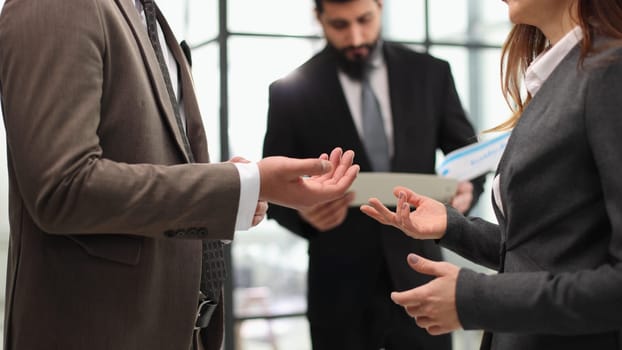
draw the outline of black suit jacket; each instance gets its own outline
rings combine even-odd
[[[408,253],[414,252],[436,260],[442,259],[440,249],[435,243],[415,240],[392,228],[381,225],[360,212],[358,208],[351,208],[344,223],[329,232],[320,233],[304,222],[294,210],[271,205],[268,215],[293,232],[309,240],[309,268],[308,315],[310,322],[317,322],[337,324],[359,315],[360,305],[365,303],[372,291],[383,259],[388,267],[395,290],[405,290],[426,282],[430,278],[411,271],[405,260]],[[465,115],[455,89],[449,66],[446,62],[395,44],[385,43],[383,47],[387,66],[394,131],[394,155],[390,168],[395,172],[434,173],[436,152],[438,148],[448,152],[475,141],[474,131]],[[267,131],[264,144],[264,156],[281,155],[296,157],[315,157],[337,146],[354,150],[362,171],[371,171],[370,164],[350,113],[347,102],[338,78],[336,62],[330,51],[325,48],[289,76],[272,84],[270,88],[270,102]],[[482,181],[476,185],[476,194],[481,193]]]

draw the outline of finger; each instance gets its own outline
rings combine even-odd
[[[252,222],[252,226],[257,226],[260,222],[264,220],[265,216],[266,215],[254,215],[253,218]]]
[[[435,322],[433,322],[431,318],[428,317],[423,315],[418,315],[420,316],[414,316],[415,321],[417,325],[421,328],[423,328],[428,329],[428,328],[436,325]]]
[[[404,308],[407,314],[411,317],[415,319],[417,319],[421,317],[426,317],[426,315],[422,312],[421,308],[421,304],[418,304],[414,305],[404,306]]]
[[[307,159],[296,159],[292,158],[284,167],[284,171],[294,173],[298,176],[309,176],[320,175],[331,172],[333,168],[333,166],[330,161],[323,159],[315,159],[311,158]]]
[[[268,209],[268,205],[267,201],[259,200],[254,214],[257,215],[265,215]]]
[[[431,325],[433,326],[428,326],[426,329],[429,334],[434,336],[439,335],[445,334],[451,332],[451,330],[446,328],[439,325]]]
[[[376,198],[370,198],[367,205],[362,205],[360,209],[364,213],[383,224],[388,225],[392,225],[395,220],[395,214],[391,211],[383,204]]]
[[[252,222],[252,226],[256,226],[258,224],[262,221],[263,221],[266,216],[265,214],[255,214],[253,217]]]
[[[229,162],[234,163],[250,163],[250,161],[244,158],[239,156],[235,156],[229,160]]]
[[[395,211],[397,221],[402,228],[405,224],[410,223],[410,212],[411,214],[410,206],[407,202],[407,194],[403,191],[399,191],[398,202],[396,206],[396,213]]]
[[[424,285],[408,290],[403,291],[399,292],[392,292],[390,296],[393,302],[404,307],[415,307],[421,305],[424,299],[424,295],[420,288],[428,284],[424,284]]]
[[[328,159],[334,166],[333,171],[338,166],[340,162],[344,152],[343,151],[340,147],[335,147],[331,152]]]
[[[437,277],[442,276],[449,274],[448,268],[449,264],[447,263],[432,261],[412,253],[407,256],[407,260],[412,269],[418,272],[426,275],[437,276]]]
[[[407,195],[404,194],[404,192],[400,192],[400,197],[398,200],[398,204],[396,208],[396,215],[395,219],[396,223],[396,227],[400,229],[405,233],[413,237],[418,238],[419,231],[413,223],[413,219],[411,216],[412,211],[411,206],[407,201]]]
[[[395,197],[399,198],[399,194],[403,192],[405,194],[408,196],[411,196],[417,193],[408,188],[403,186],[395,186],[393,190],[393,195],[394,193]]]
[[[384,224],[383,219],[375,208],[368,204],[362,204],[359,208],[362,212],[370,217],[375,220],[379,222]]]
[[[354,164],[349,166],[343,175],[338,178],[335,184],[335,190],[341,192],[347,190],[352,184],[356,178],[360,170],[360,165]]]
[[[461,213],[465,213],[469,208],[472,201],[472,197],[468,194],[462,194],[457,196],[456,196],[450,201],[450,205],[454,208]]]
[[[342,154],[342,155],[339,162],[336,167],[334,177],[337,178],[341,178],[346,172],[353,163],[354,157],[354,152],[350,150],[349,150]]]
[[[406,196],[406,200],[408,203],[416,208],[416,207],[420,206],[420,203],[428,197],[422,196],[417,193],[406,187],[400,186],[398,186],[394,188],[393,192],[395,197],[399,198],[399,195],[402,191]]]
[[[332,177],[334,172],[338,166],[342,155],[342,150],[338,146],[331,151],[330,156],[325,153],[321,154],[319,159],[329,161],[331,164],[331,170],[314,177],[316,179],[322,182],[328,180]]]
[[[338,150],[343,153],[339,153],[339,157],[331,158],[331,162],[334,166],[334,170],[332,173],[328,173],[322,176],[322,177],[327,185],[338,184],[351,167],[353,162],[354,156],[354,152],[350,150],[343,152],[339,148]]]
[[[469,181],[459,181],[457,189],[456,194],[471,193],[473,190],[473,184]]]

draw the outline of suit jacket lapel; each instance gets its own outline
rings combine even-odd
[[[400,59],[386,42],[383,46],[387,69],[390,101],[392,115],[394,154],[392,158],[391,169],[395,168],[395,160],[399,158],[399,152],[405,148],[399,145],[404,145],[409,143],[409,137],[401,131],[409,130],[406,124],[409,118],[413,118],[412,111],[417,109],[412,107],[416,102],[414,97],[421,96],[420,92],[414,91],[415,87],[410,80],[410,76],[399,69],[394,68],[408,66],[398,62]],[[416,152],[416,150],[409,149],[408,152]]]
[[[314,101],[325,104],[320,106],[320,111],[329,111],[323,114],[331,119],[327,121],[327,125],[332,125],[326,130],[334,130],[334,134],[336,138],[336,146],[340,146],[346,149],[350,149],[354,151],[356,155],[356,161],[360,166],[362,171],[371,171],[371,165],[364,146],[356,127],[344,92],[338,77],[338,70],[336,61],[327,47],[320,54],[322,60],[315,69],[313,83],[319,85],[310,91],[318,91],[320,95]]]
[[[179,150],[184,156],[186,162],[190,162],[189,155],[185,152],[183,139],[175,118],[174,110],[169,98],[165,82],[157,59],[153,48],[148,37],[145,26],[136,9],[132,1],[122,0],[114,0],[117,4],[127,21],[134,35],[139,48],[152,83],[152,88],[164,117],[166,123],[169,127],[174,137]]]
[[[184,109],[187,128],[187,133],[191,148],[196,161],[201,162],[209,162],[209,156],[207,150],[207,140],[199,108],[194,90],[193,82],[188,59],[177,42],[170,27],[164,18],[158,10],[158,19],[162,28],[167,44],[173,55],[176,61],[180,78],[181,101]]]

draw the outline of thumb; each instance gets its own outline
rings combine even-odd
[[[429,260],[412,253],[408,255],[407,260],[409,264],[412,269],[418,272],[426,275],[435,276],[439,277],[445,275],[445,270],[440,267],[441,263]]]
[[[332,170],[332,165],[330,161],[324,159],[312,158],[307,159],[294,159],[289,165],[287,169],[298,176],[311,176],[324,174]]]

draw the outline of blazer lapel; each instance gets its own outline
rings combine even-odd
[[[179,150],[184,156],[185,162],[190,162],[190,158],[184,148],[184,142],[176,121],[174,111],[167,90],[164,78],[160,69],[159,64],[142,20],[132,1],[122,0],[114,0],[117,4],[127,21],[134,35],[144,61],[146,68],[151,80],[152,88],[164,117],[166,123],[172,132]]]
[[[346,149],[350,149],[354,151],[356,155],[357,162],[360,166],[362,171],[371,171],[371,165],[366,150],[355,125],[345,94],[338,76],[338,70],[336,61],[329,50],[326,47],[319,55],[321,60],[314,69],[311,76],[314,78],[309,80],[309,83],[317,85],[309,91],[314,91],[318,94],[314,101],[319,104],[317,117],[329,118],[323,122],[321,126],[321,133],[325,133],[327,129],[334,131],[330,134],[335,136],[335,146],[340,146]]]
[[[410,82],[411,76],[394,67],[404,67],[405,65],[399,62],[399,58],[386,42],[384,46],[384,52],[387,70],[391,110],[392,114],[394,154],[392,158],[391,168],[394,169],[396,165],[395,160],[400,158],[398,153],[405,148],[401,146],[409,144],[412,136],[406,135],[403,131],[409,130],[407,124],[408,118],[413,118],[412,111],[418,110],[412,106],[416,103],[415,96],[421,96],[420,91],[415,91],[416,86]],[[408,149],[408,152],[416,152],[416,150]],[[416,70],[416,67],[411,68]]]
[[[167,45],[171,51],[176,61],[180,78],[181,101],[184,109],[187,128],[187,133],[191,148],[196,161],[201,162],[209,162],[209,156],[207,150],[207,140],[196,96],[194,90],[194,86],[189,64],[190,60],[190,49],[186,46],[189,53],[186,54],[176,40],[170,27],[164,18],[158,10],[158,19],[162,28],[166,41]]]

